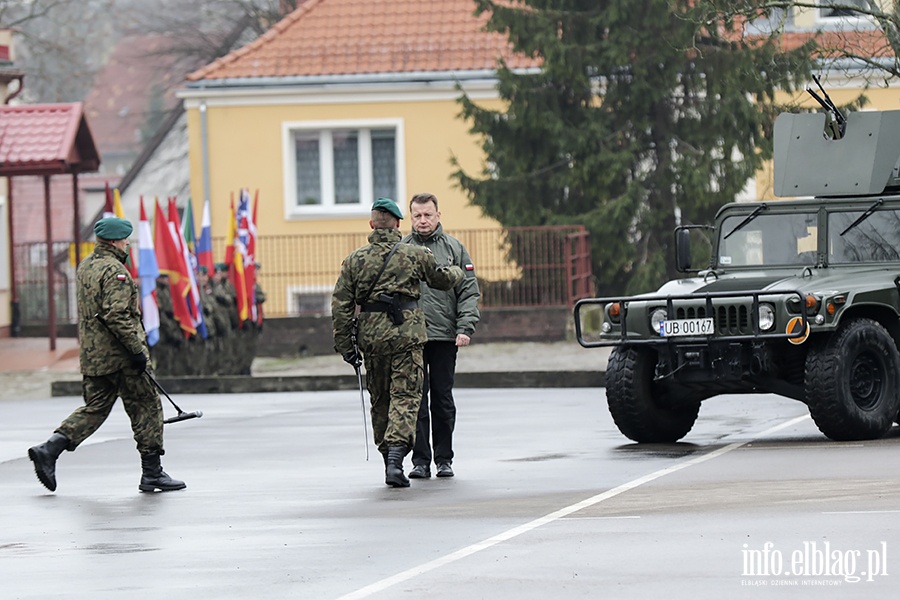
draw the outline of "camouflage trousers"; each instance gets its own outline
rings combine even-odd
[[[423,355],[422,345],[408,351],[383,355],[372,355],[368,354],[364,357],[366,370],[366,385],[370,395],[371,407],[370,411],[375,443],[381,453],[386,454],[389,446],[403,446],[410,450],[414,446],[418,410],[420,405],[424,378]]]
[[[125,369],[111,374],[100,376],[84,376],[82,384],[83,396],[85,404],[77,409],[61,423],[56,432],[63,434],[71,441],[68,450],[72,451],[99,428],[108,417],[117,398],[121,396],[126,413],[130,420],[138,451],[142,454],[163,453],[163,414],[160,399],[157,391],[148,377],[131,369]]]

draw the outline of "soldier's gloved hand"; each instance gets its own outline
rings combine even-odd
[[[141,352],[131,355],[131,363],[134,368],[140,373],[145,372],[147,365],[147,359],[145,355]]]
[[[362,364],[362,358],[358,351],[354,350],[343,354],[342,356],[343,360],[349,364],[355,368],[353,369],[359,368]]]

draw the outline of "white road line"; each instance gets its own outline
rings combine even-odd
[[[900,510],[871,510],[869,511],[842,511],[822,512],[821,514],[839,515],[842,514],[893,514],[900,513]]]
[[[595,517],[573,516],[565,517],[566,521],[581,520],[606,520],[629,519],[639,519],[643,517],[636,515],[624,515],[622,516],[605,516]]]
[[[560,509],[544,516],[453,552],[445,556],[425,563],[376,582],[342,596],[337,600],[355,600],[367,597],[401,583],[460,560],[481,551],[558,520],[571,514],[593,506],[652,481],[681,470],[716,458],[750,443],[752,439],[744,442],[736,442],[684,462],[654,472],[631,481],[582,501]],[[802,415],[756,434],[753,439],[766,436],[809,419],[809,415]]]

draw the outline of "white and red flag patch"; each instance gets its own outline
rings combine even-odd
[[[470,263],[469,263],[464,267],[466,271],[474,271],[474,265]]]
[[[127,281],[128,277],[127,275],[123,274],[117,274],[116,276],[117,280],[122,281]]]

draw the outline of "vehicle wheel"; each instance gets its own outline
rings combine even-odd
[[[874,439],[884,436],[890,428],[900,409],[900,355],[892,338],[882,325],[870,319],[857,319],[849,322],[825,343],[811,349],[807,356],[805,375],[805,396],[812,418],[821,432],[831,439],[840,441]]]
[[[619,430],[627,437],[639,443],[672,443],[685,436],[691,429],[698,415],[700,402],[693,402],[679,405],[677,409],[658,405],[657,400],[663,397],[663,390],[653,383],[656,361],[656,352],[647,348],[615,347],[610,355],[606,376],[606,391],[609,410]]]

